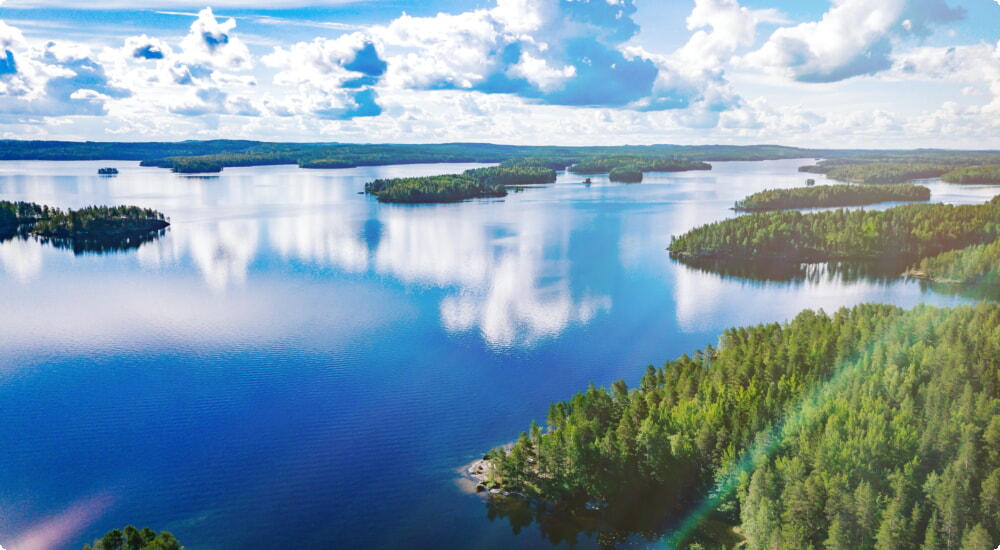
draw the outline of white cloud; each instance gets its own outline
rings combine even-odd
[[[243,70],[252,68],[253,64],[249,50],[238,38],[231,34],[236,25],[236,21],[231,18],[221,23],[216,19],[211,8],[205,8],[199,12],[197,20],[191,25],[190,32],[180,43],[184,53],[183,57],[186,62],[201,65],[212,69],[229,70]]]
[[[885,0],[875,3],[864,0],[838,0],[820,21],[803,23],[793,27],[778,28],[760,49],[745,56],[742,60],[746,65],[763,69],[804,82],[833,82],[856,76],[880,73],[891,67],[894,44],[907,36],[926,37],[930,35],[932,26],[964,18],[964,11],[948,7],[943,0]]]

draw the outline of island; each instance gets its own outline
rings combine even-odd
[[[1000,195],[986,203],[978,205],[916,204],[902,205],[882,211],[848,210],[841,209],[807,214],[792,210],[755,213],[701,226],[679,236],[672,237],[668,249],[673,258],[713,258],[758,261],[813,262],[836,260],[857,260],[918,259],[976,244],[984,244],[996,240],[1000,231]]]
[[[929,201],[932,194],[927,187],[910,184],[900,185],[826,185],[801,188],[771,189],[752,194],[741,200],[736,202],[733,209],[739,211],[759,212],[775,210],[866,205],[885,202]]]
[[[69,209],[65,211],[44,205],[26,202],[0,201],[0,241],[19,236],[35,236],[43,242],[62,248],[72,248],[76,253],[91,252],[103,252],[135,248],[162,235],[169,222],[163,214],[152,209],[130,206],[91,206],[77,210]]]
[[[488,167],[468,170],[463,173],[437,176],[373,180],[365,184],[365,193],[373,195],[381,202],[398,203],[430,203],[455,202],[471,198],[502,197],[508,195],[507,187],[551,183],[556,181],[556,173],[553,169],[521,162],[504,166]]]
[[[490,515],[509,518],[513,530],[533,520],[548,526],[596,513],[599,539],[624,540],[622,532],[661,533],[669,525],[666,546],[773,548],[992,548],[1000,537],[1000,408],[995,358],[1000,356],[1000,304],[983,302],[949,309],[920,305],[908,311],[892,305],[864,304],[830,313],[805,310],[789,322],[727,329],[717,343],[667,362],[662,368],[647,367],[636,389],[619,380],[608,389],[590,386],[568,400],[551,403],[545,429],[534,422],[511,446],[493,448],[479,464]],[[699,524],[724,524],[743,539],[737,544],[691,540]]]
[[[610,169],[609,174],[609,180],[614,182],[629,183],[641,183],[643,179],[643,173],[640,168],[632,165],[626,165],[622,166],[616,166]]]
[[[83,550],[185,550],[178,540],[169,531],[163,531],[158,534],[147,527],[140,530],[129,524],[123,529],[114,529],[108,532],[99,539],[95,540],[93,544],[85,544]]]
[[[118,169],[113,167],[98,168],[98,174],[107,176],[118,175],[119,173]]]

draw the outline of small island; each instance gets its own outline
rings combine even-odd
[[[109,176],[118,175],[119,173],[118,169],[113,167],[98,168],[98,175]]]
[[[627,183],[641,183],[643,179],[643,173],[639,167],[628,165],[623,166],[616,166],[610,169],[609,174],[609,180],[614,182]]]
[[[979,205],[915,204],[898,206],[884,211],[846,210],[841,209],[807,214],[792,210],[756,213],[701,226],[672,239],[668,249],[674,258],[723,258],[749,260],[778,260],[788,262],[813,262],[835,260],[856,260],[919,259],[976,244],[984,244],[996,240],[1000,231],[1000,195],[987,203]]]
[[[101,538],[94,541],[93,545],[85,544],[82,550],[185,550],[178,540],[169,531],[163,531],[158,534],[147,527],[140,530],[129,524],[123,529],[114,529],[108,532]]]
[[[910,184],[894,185],[852,185],[842,184],[805,187],[805,188],[771,189],[752,194],[740,201],[736,202],[733,209],[739,211],[759,212],[777,210],[826,207],[836,207],[866,205],[884,202],[914,202],[930,200],[931,192],[927,187]]]
[[[365,184],[365,193],[375,195],[378,201],[392,203],[432,203],[455,202],[472,198],[503,197],[508,194],[507,187],[514,186],[516,191],[518,186],[551,183],[556,180],[556,172],[550,168],[525,164],[520,164],[472,169],[460,174],[410,178],[380,179]]]
[[[76,253],[91,252],[105,252],[135,248],[160,236],[170,224],[162,213],[151,209],[134,206],[91,206],[77,210],[69,209],[65,211],[36,203],[0,201],[0,239],[34,236],[45,242],[61,248],[72,248]]]

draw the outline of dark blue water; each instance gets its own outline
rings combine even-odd
[[[598,177],[589,187],[574,175],[561,175],[558,183],[493,200],[422,206],[383,205],[357,193],[372,178],[457,172],[474,165],[433,165],[306,171],[293,167],[232,168],[215,178],[192,178],[121,162],[0,162],[0,200],[26,200],[68,208],[94,204],[136,204],[165,211],[173,224],[165,237],[129,253],[76,255],[29,239],[0,243],[0,543],[10,550],[76,548],[112,528],[130,524],[171,531],[191,550],[302,548],[552,548],[532,526],[515,536],[506,522],[489,520],[482,500],[459,489],[457,469],[493,446],[512,440],[535,418],[542,423],[550,402],[622,378],[634,386],[645,367],[713,343],[725,327],[788,319],[804,308],[834,309],[866,301],[950,304],[963,300],[924,291],[917,283],[820,275],[790,281],[741,279],[693,269],[671,260],[665,251],[671,235],[729,215],[733,201],[759,189],[802,185],[799,160],[754,163],[716,163],[713,172],[650,174],[642,185],[614,185]],[[979,203],[993,196],[996,188],[930,183],[936,200]],[[119,177],[97,178],[98,166],[118,165]],[[597,546],[581,536],[580,548]]]

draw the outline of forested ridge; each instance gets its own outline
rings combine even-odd
[[[828,314],[805,310],[789,323],[727,329],[717,344],[668,362],[661,368],[648,367],[637,388],[629,389],[623,380],[606,389],[592,387],[550,407],[545,430],[533,423],[508,452],[501,447],[490,452],[491,484],[541,501],[539,509],[555,515],[594,501],[606,503],[609,513],[619,507],[641,508],[656,495],[668,494],[681,504],[662,512],[682,516],[696,508],[694,523],[712,512],[739,526],[749,549],[990,550],[1000,543],[1000,305],[987,303],[944,309],[921,305],[907,312],[895,306],[866,304]]]
[[[882,202],[897,201],[928,201],[931,195],[929,188],[910,184],[904,185],[829,185],[802,188],[770,189],[755,193],[735,203],[734,210],[743,211],[764,211],[788,209],[866,205]]]
[[[843,209],[805,214],[795,211],[785,211],[754,213],[701,226],[671,240],[669,250],[674,257],[754,259],[780,259],[790,261],[817,261],[847,259],[889,259],[900,258],[917,259],[972,245],[993,242],[1000,234],[1000,195],[989,202],[981,205],[912,204],[899,206],[882,211],[848,210]]]

